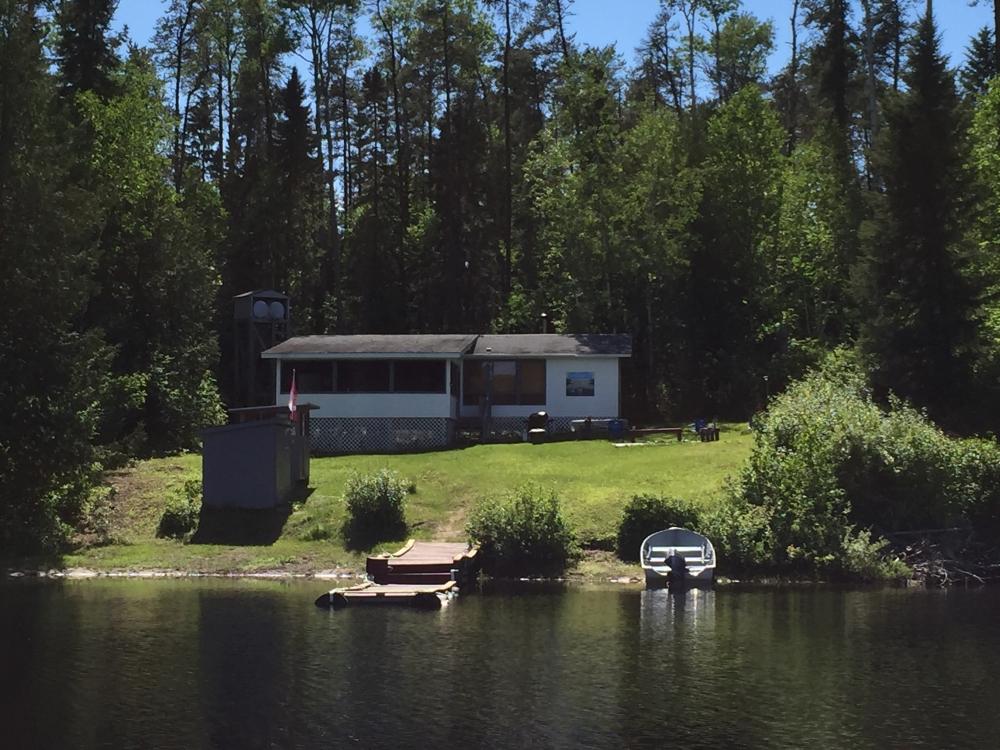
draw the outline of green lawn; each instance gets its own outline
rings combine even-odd
[[[734,474],[748,455],[753,440],[744,426],[731,426],[716,443],[665,440],[643,447],[617,448],[603,441],[477,446],[464,449],[409,455],[372,455],[313,459],[310,495],[294,505],[290,515],[274,520],[274,539],[266,544],[252,543],[253,537],[222,540],[229,543],[187,543],[155,538],[156,527],[166,499],[187,480],[200,477],[200,455],[189,455],[146,461],[108,478],[117,487],[111,532],[118,544],[84,549],[63,558],[63,565],[108,569],[158,568],[210,572],[247,572],[276,569],[307,572],[330,568],[360,568],[363,555],[345,550],[338,532],[343,518],[342,490],[350,472],[390,467],[415,484],[416,491],[408,497],[407,516],[412,537],[429,539],[464,540],[464,526],[469,510],[481,496],[502,493],[526,482],[553,489],[560,497],[571,524],[585,543],[613,539],[622,505],[634,494],[649,493],[682,496],[703,503],[714,503],[726,478]]]

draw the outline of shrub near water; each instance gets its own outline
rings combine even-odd
[[[405,498],[411,484],[390,469],[383,469],[371,474],[353,474],[349,477],[344,493],[347,515],[343,529],[345,540],[354,548],[366,548],[377,542],[397,539],[406,532],[405,511]]]
[[[559,501],[555,494],[535,487],[521,487],[506,497],[484,499],[474,511],[467,527],[467,532],[472,543],[480,545],[479,557],[484,571],[493,576],[551,575],[560,574],[578,553],[575,537],[562,514]]]
[[[681,499],[660,497],[648,495],[636,495],[625,507],[618,527],[617,540],[617,554],[621,560],[634,562],[639,560],[639,548],[645,538],[656,531],[675,526],[697,530],[700,524],[697,509],[690,503]]]
[[[164,537],[182,538],[194,530],[198,524],[202,501],[202,482],[195,480],[190,480],[184,483],[183,488],[170,499],[162,514],[158,527],[157,536]]]
[[[713,542],[720,571],[729,574],[747,571],[758,571],[774,567],[774,561],[776,544],[771,527],[772,512],[769,508],[750,504],[737,497],[730,497],[727,501],[703,513],[700,519],[701,531]]]
[[[776,400],[763,418],[752,455],[733,491],[729,507],[738,519],[751,521],[745,528],[714,518],[726,537],[736,540],[746,560],[777,567],[867,579],[899,575],[903,569],[887,552],[881,535],[890,532],[978,524],[980,532],[987,532],[999,506],[1000,449],[984,441],[950,439],[919,413],[895,401],[883,410],[872,399],[861,371],[842,357],[833,357],[821,371],[808,376]]]

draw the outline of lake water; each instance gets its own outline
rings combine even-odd
[[[486,592],[459,598],[438,612],[379,607],[320,611],[311,602],[326,587],[320,582],[90,580],[57,582],[17,581],[0,584],[0,748],[385,748],[850,747],[1000,748],[1000,590],[952,591],[797,589],[719,590],[678,595],[627,588],[544,587]]]

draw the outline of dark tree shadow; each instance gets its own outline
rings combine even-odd
[[[303,502],[313,493],[314,488],[302,488],[291,498],[291,502],[269,509],[254,510],[248,509],[219,509],[202,507],[197,529],[190,539],[190,544],[219,544],[239,546],[262,545],[271,545],[280,537],[286,522],[292,511],[293,504]]]

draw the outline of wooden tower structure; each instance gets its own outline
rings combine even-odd
[[[290,308],[288,295],[272,290],[255,290],[234,296],[234,305],[235,407],[249,407],[273,404],[275,391],[275,368],[273,363],[261,359],[261,353],[287,339],[290,334]]]

